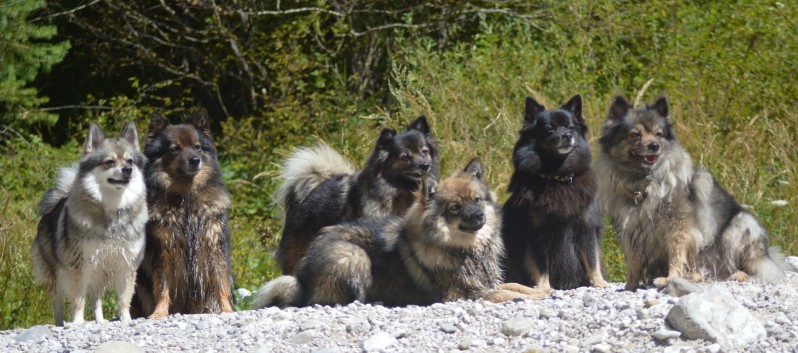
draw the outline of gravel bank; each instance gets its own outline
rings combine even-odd
[[[618,282],[607,289],[584,288],[555,292],[551,298],[540,301],[496,303],[465,301],[422,307],[390,308],[356,303],[341,307],[315,307],[281,310],[273,308],[220,315],[177,315],[156,321],[139,319],[128,323],[114,322],[99,324],[92,322],[60,329],[50,325],[0,332],[0,352],[156,352],[175,351],[198,352],[358,352],[362,351],[409,352],[596,352],[718,352],[722,348],[719,344],[702,340],[685,340],[670,328],[665,318],[679,298],[653,289],[626,292]],[[753,352],[798,352],[798,274],[789,271],[786,279],[774,285],[763,286],[755,283],[720,282],[699,284],[698,288],[720,287],[726,290],[764,326],[768,335],[743,350]]]

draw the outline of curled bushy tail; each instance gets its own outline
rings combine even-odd
[[[60,169],[56,184],[54,188],[48,190],[43,197],[38,210],[40,217],[50,213],[60,201],[66,197],[71,191],[77,176],[78,169],[78,165],[72,165],[74,166],[65,167]]]
[[[784,269],[786,268],[785,257],[778,246],[774,246],[769,248],[768,254],[759,259],[756,265],[756,278],[765,283],[773,283],[781,280],[784,276]]]
[[[288,199],[292,199],[296,202],[300,202],[306,198],[314,188],[318,187],[324,181],[336,175],[345,174],[354,174],[355,168],[344,157],[328,145],[320,141],[316,146],[296,149],[289,158],[284,161],[281,174],[282,181],[277,191],[276,203],[284,205]]]
[[[293,276],[283,275],[272,280],[263,285],[257,292],[251,305],[251,309],[258,309],[270,306],[284,307],[293,306],[297,306],[300,304],[302,293],[301,287],[297,279]]]

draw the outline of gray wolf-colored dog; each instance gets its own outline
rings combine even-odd
[[[253,307],[258,308],[266,306],[303,306],[317,304],[328,305],[343,304],[355,301],[378,303],[390,306],[425,305],[437,302],[479,298],[495,301],[502,301],[516,298],[539,299],[548,296],[550,291],[530,288],[516,284],[500,284],[502,273],[500,266],[503,249],[500,233],[501,215],[494,196],[483,180],[482,163],[475,158],[460,172],[434,186],[435,182],[421,188],[417,199],[404,216],[381,219],[362,219],[356,222],[326,227],[310,246],[307,255],[300,261],[296,274],[281,276],[265,284],[258,292]]]
[[[145,170],[150,218],[147,224],[147,241],[144,259],[139,270],[133,316],[138,317],[161,318],[171,313],[191,314],[233,312],[233,277],[230,261],[231,235],[228,223],[228,213],[231,200],[223,181],[217,158],[217,151],[211,139],[208,113],[202,108],[197,114],[187,117],[184,124],[173,125],[164,117],[157,114],[153,115],[150,122],[145,153],[149,161]]]
[[[689,154],[682,148],[674,132],[674,122],[670,116],[668,101],[664,96],[644,108],[633,108],[624,97],[617,96],[611,106],[603,133],[599,140],[600,150],[596,166],[599,185],[599,196],[620,238],[628,269],[626,290],[635,290],[642,280],[660,287],[666,285],[671,278],[678,276],[698,280],[703,278],[744,280],[752,276],[764,282],[772,282],[782,278],[784,273],[771,256],[768,246],[768,236],[765,229],[752,214],[744,210],[716,181],[708,171],[694,166]]]
[[[130,321],[130,304],[134,291],[136,272],[142,258],[145,244],[145,225],[149,216],[145,197],[146,189],[142,172],[146,159],[139,149],[138,136],[133,124],[127,125],[118,138],[106,138],[99,126],[92,124],[79,161],[76,166],[61,169],[56,186],[45,193],[39,208],[40,219],[37,235],[32,247],[35,276],[44,284],[51,299],[56,325],[64,326],[64,299],[72,303],[72,319],[74,323],[83,323],[86,296],[93,298],[93,311],[96,322],[103,322],[102,299],[109,286],[113,286],[118,297],[117,309],[120,320]]]
[[[323,227],[361,218],[377,218],[402,215],[414,201],[414,191],[418,190],[422,178],[429,176],[437,179],[439,175],[439,152],[426,118],[422,116],[413,121],[402,134],[390,128],[383,129],[363,170],[356,171],[344,157],[327,145],[322,143],[310,148],[297,149],[283,164],[282,183],[278,190],[277,202],[284,206],[286,217],[282,236],[276,254],[279,265],[285,274],[294,273],[297,265],[306,252],[308,246]]]

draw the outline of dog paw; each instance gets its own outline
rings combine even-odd
[[[147,318],[152,319],[160,319],[165,318],[168,314],[168,312],[156,311]]]
[[[658,288],[663,288],[668,285],[668,284],[670,281],[670,277],[657,277],[659,278],[655,278],[653,281],[654,286]]]
[[[637,290],[638,286],[638,284],[637,283],[627,282],[625,286],[625,290],[628,291],[634,292]]]
[[[592,281],[592,286],[598,288],[608,288],[609,286],[609,285],[606,281],[602,279],[600,279]]]
[[[739,271],[734,273],[729,277],[729,281],[730,280],[741,282],[744,282],[749,280],[749,276],[745,272]]]

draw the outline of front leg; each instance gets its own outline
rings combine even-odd
[[[130,311],[130,305],[134,292],[136,277],[136,273],[135,269],[126,269],[130,272],[123,276],[118,276],[116,284],[116,290],[118,299],[117,310],[120,321],[126,322],[131,320]]]
[[[601,271],[600,256],[600,251],[596,243],[592,251],[588,251],[584,246],[581,247],[580,252],[580,256],[586,271],[587,276],[591,286],[599,288],[605,288],[609,287],[608,283],[604,279]]]
[[[539,288],[546,290],[551,289],[548,272],[548,259],[544,260],[547,262],[543,266],[543,268],[539,267],[530,250],[527,250],[527,253],[525,257],[525,264],[532,278],[532,282]]]

